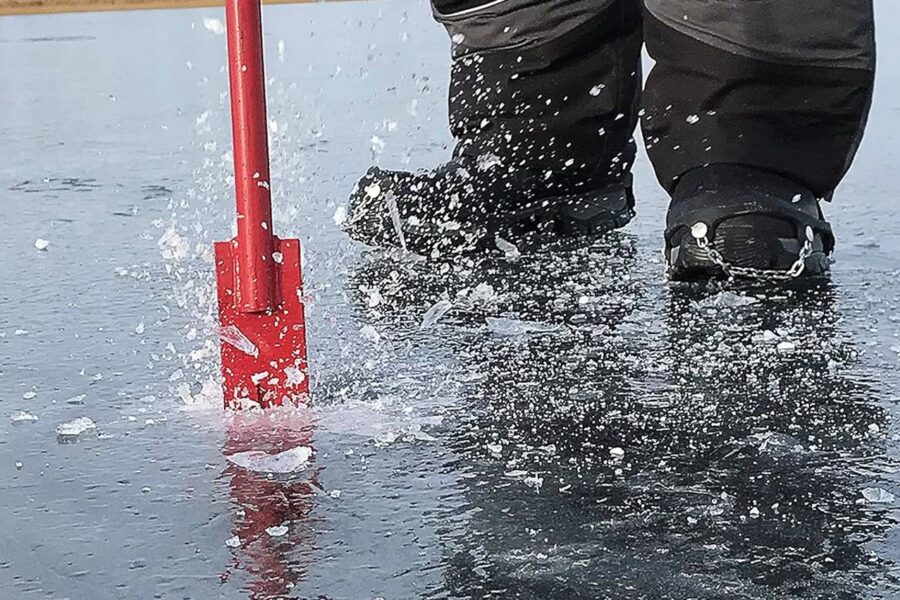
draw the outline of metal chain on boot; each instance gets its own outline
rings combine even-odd
[[[700,249],[705,250],[711,262],[720,267],[727,276],[766,280],[777,280],[786,281],[798,278],[804,273],[806,260],[813,254],[814,231],[808,225],[805,230],[806,239],[797,259],[788,270],[762,269],[733,265],[728,262],[718,250],[714,248],[707,238],[708,226],[702,222],[698,222],[691,227],[691,234]]]

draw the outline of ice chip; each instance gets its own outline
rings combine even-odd
[[[523,483],[529,487],[533,488],[535,491],[539,491],[543,484],[544,479],[536,475],[532,475],[524,478]]]
[[[236,325],[230,325],[219,329],[219,337],[220,341],[227,343],[248,355],[258,357],[259,351],[255,344],[244,335]]]
[[[34,244],[35,248],[40,251],[46,251],[50,245],[49,241],[41,238],[37,238]]]
[[[871,503],[886,504],[895,502],[895,495],[879,487],[869,487],[862,490],[862,495],[865,500]]]
[[[67,437],[76,437],[88,431],[95,430],[97,425],[88,417],[79,417],[71,421],[60,424],[56,429],[56,433],[60,436]]]
[[[333,216],[333,220],[336,226],[340,226],[346,222],[347,218],[347,211],[346,207],[342,206],[338,206],[335,211]]]
[[[725,291],[718,294],[713,295],[697,303],[700,308],[726,308],[741,307],[756,304],[760,301],[755,298],[729,291]]]
[[[287,474],[299,471],[309,466],[314,451],[308,446],[299,446],[279,453],[271,454],[260,451],[249,451],[232,454],[226,457],[229,462],[250,471],[262,473]]]
[[[34,422],[38,420],[38,417],[29,413],[22,411],[17,411],[10,416],[10,420],[14,423],[23,423]]]
[[[279,525],[281,526],[276,526],[270,527],[265,530],[268,535],[272,537],[280,537],[285,535],[288,531],[288,527],[283,525]]]
[[[238,536],[233,536],[225,541],[225,545],[231,548],[237,548],[241,546],[242,542]]]
[[[520,336],[532,333],[551,333],[557,330],[558,327],[535,322],[519,320],[505,317],[486,317],[486,322],[488,330],[495,335],[506,336]]]
[[[370,325],[365,325],[360,329],[360,333],[363,338],[375,344],[379,343],[381,339],[381,335],[374,326]]]
[[[504,253],[506,259],[511,260],[519,258],[521,254],[518,248],[512,243],[498,236],[495,239],[496,247]]]
[[[224,35],[226,31],[225,27],[221,21],[217,18],[203,17],[203,24],[205,29],[217,35]]]
[[[790,341],[783,341],[778,343],[776,348],[778,352],[784,354],[788,354],[793,353],[796,349],[796,344]]]
[[[425,330],[430,328],[437,324],[440,319],[452,308],[452,303],[448,300],[442,299],[431,306],[424,315],[419,328],[421,330]]]
[[[144,333],[145,331],[145,325],[143,321],[140,321],[138,325],[136,326],[134,330],[136,334],[140,335]]]
[[[776,344],[779,337],[776,333],[770,330],[765,330],[760,333],[756,334],[751,338],[754,343],[769,345]]]

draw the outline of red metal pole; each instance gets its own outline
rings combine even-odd
[[[231,98],[237,209],[237,257],[236,308],[241,312],[263,312],[277,308],[280,302],[273,256],[274,249],[270,190],[265,87],[260,0],[226,0],[230,87]]]

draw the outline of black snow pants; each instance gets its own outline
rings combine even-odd
[[[432,0],[435,17],[450,32],[453,48],[450,100],[451,127],[461,152],[495,153],[522,164],[537,165],[551,172],[576,167],[617,175],[629,170],[636,150],[632,135],[640,117],[645,144],[661,184],[670,192],[684,172],[713,163],[743,164],[778,172],[806,185],[817,197],[829,198],[848,168],[861,139],[872,95],[875,55],[872,0]],[[641,51],[644,41],[655,63],[641,95]]]

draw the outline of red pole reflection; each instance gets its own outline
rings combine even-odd
[[[233,549],[233,569],[246,572],[250,576],[249,597],[260,600],[283,596],[304,578],[314,550],[314,534],[309,519],[319,484],[313,456],[308,466],[291,474],[274,474],[251,470],[229,462],[224,474],[229,477],[232,500],[235,508],[232,533],[240,539],[241,546]],[[276,454],[302,446],[310,447],[314,422],[307,408],[282,407],[251,414],[237,413],[231,417],[223,451],[226,458],[238,453],[254,451]],[[287,534],[273,537],[266,529],[287,526]],[[223,581],[230,577],[227,572],[222,574]]]

